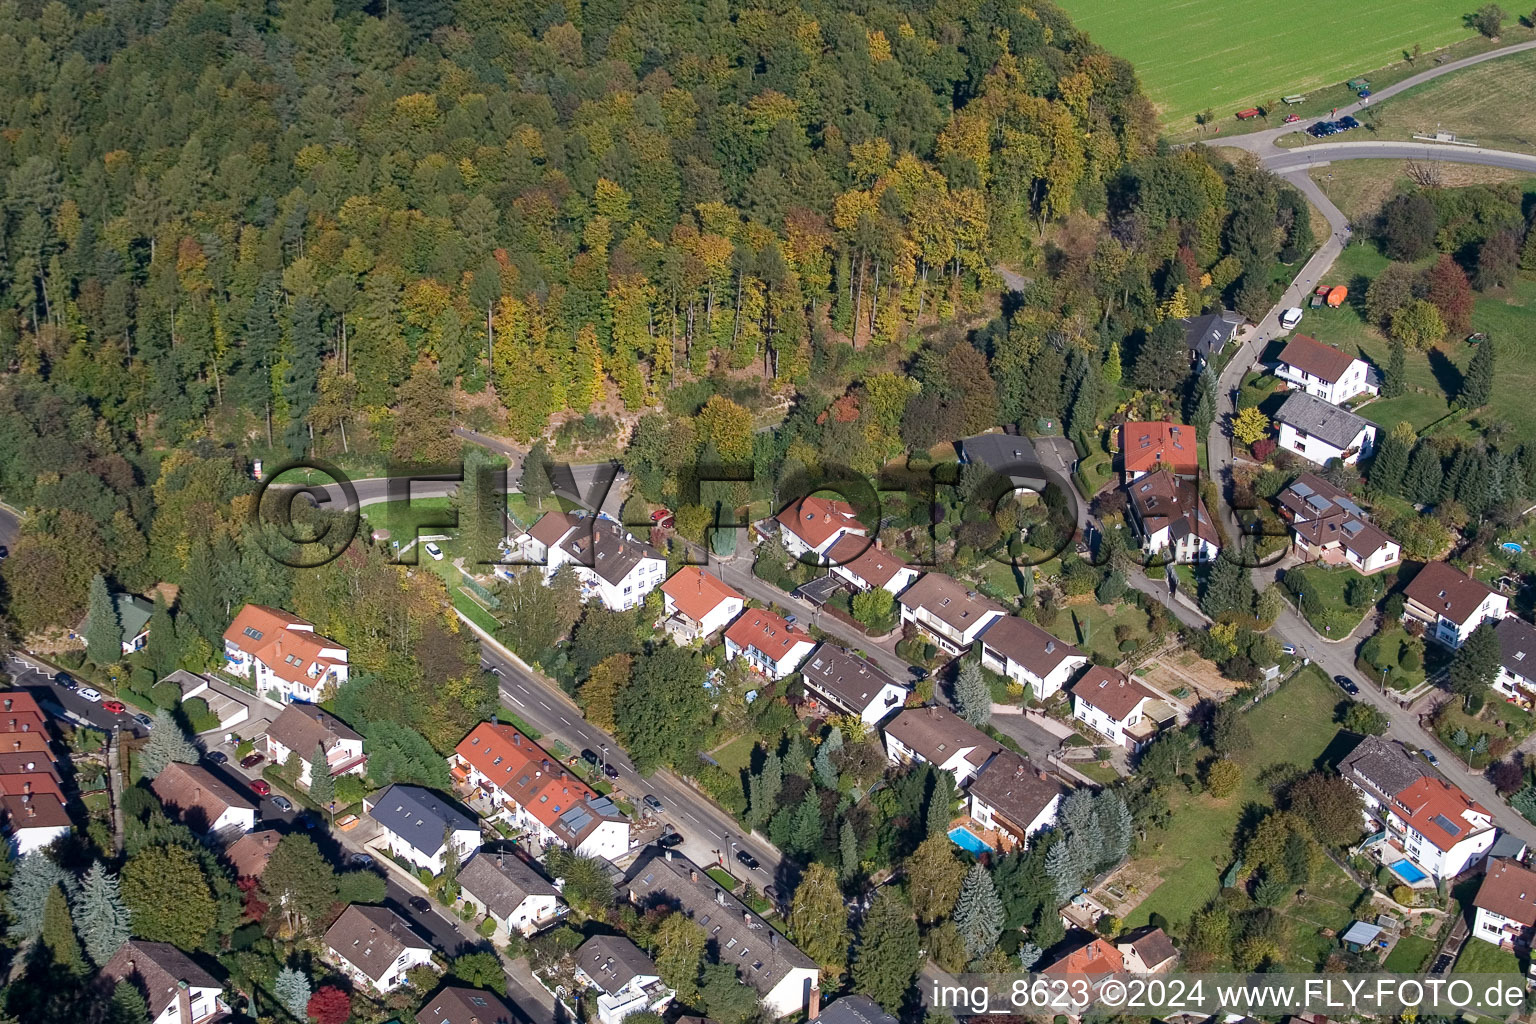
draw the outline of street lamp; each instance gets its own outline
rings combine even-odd
[[[606,765],[606,754],[607,746],[604,742],[599,744],[600,756],[600,769]]]
[[[728,832],[726,836],[728,847],[728,854],[725,865],[727,871],[734,880],[735,877],[732,862],[734,858],[735,842]]]

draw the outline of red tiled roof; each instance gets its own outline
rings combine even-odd
[[[1468,837],[1491,827],[1491,813],[1459,789],[1435,777],[1426,776],[1417,780],[1394,797],[1393,811],[1409,825],[1441,850],[1449,850]],[[1488,819],[1487,823],[1473,823],[1463,816],[1470,813]]]
[[[33,795],[19,794],[0,796],[0,812],[13,830],[37,827],[68,827],[73,824],[62,802],[49,792]]]
[[[685,615],[697,622],[702,620],[723,602],[730,599],[742,600],[743,596],[715,576],[705,572],[697,566],[685,566],[665,582],[661,589]]]
[[[29,693],[19,690],[0,691],[0,733],[42,732],[46,725],[46,718],[36,701]]]
[[[287,682],[313,688],[319,679],[308,674],[311,666],[318,663],[322,666],[318,677],[323,677],[329,668],[345,661],[322,657],[323,650],[341,646],[316,634],[311,623],[281,610],[248,603],[241,610],[223,636],[225,640],[260,661],[272,672]]]
[[[281,838],[281,832],[271,829],[243,834],[225,850],[225,855],[233,868],[237,878],[258,877],[263,873],[273,851]]]
[[[857,518],[851,505],[846,502],[814,496],[808,496],[786,507],[776,518],[781,526],[797,536],[812,548],[818,548],[839,530],[848,529],[861,534],[867,533],[867,529]]]
[[[1481,603],[1493,590],[1445,562],[1430,562],[1425,565],[1403,591],[1405,597],[1459,624],[1466,622]]]
[[[1495,862],[1488,871],[1473,902],[1476,907],[1487,909],[1505,918],[1520,922],[1527,927],[1536,927],[1536,873],[1511,860],[1502,859]]]
[[[1164,421],[1152,422],[1125,422],[1121,428],[1121,448],[1125,470],[1129,472],[1142,472],[1150,470],[1161,464],[1169,466],[1175,473],[1194,474],[1197,470],[1198,460],[1196,431],[1190,426]]]
[[[763,609],[748,609],[726,630],[725,637],[741,648],[754,648],[776,663],[781,660],[797,645],[815,643],[809,635],[796,629],[777,614]]]
[[[1287,364],[1330,383],[1337,382],[1355,361],[1355,357],[1306,335],[1297,335],[1289,341],[1279,358],[1280,363]]]
[[[828,560],[835,565],[840,565],[875,587],[884,587],[899,572],[910,567],[881,547],[877,541],[871,541],[866,536],[849,533],[840,538],[827,552]]]
[[[61,803],[65,802],[65,797],[60,786],[59,781],[50,764],[45,770],[0,775],[0,795],[15,796],[48,794],[57,798]]]
[[[1117,949],[1101,938],[1095,938],[1089,943],[1042,969],[1042,974],[1084,976],[1091,978],[1113,974],[1124,970],[1124,957]]]
[[[1156,695],[1138,682],[1115,669],[1091,665],[1086,674],[1073,685],[1071,691],[1074,696],[1103,711],[1117,721],[1123,721],[1143,699],[1156,699]]]
[[[568,772],[560,762],[511,725],[481,722],[455,748],[456,755],[474,767],[495,786],[547,827],[553,827],[561,814],[585,800],[594,798],[598,795],[578,778]]]
[[[556,543],[576,525],[576,519],[563,511],[552,511],[542,516],[529,531],[531,537],[548,548]]]

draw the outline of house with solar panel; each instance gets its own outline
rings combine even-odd
[[[1514,616],[1507,616],[1499,621],[1495,629],[1500,647],[1500,670],[1493,685],[1505,697],[1529,705],[1536,696],[1536,626]]]
[[[1371,521],[1368,514],[1347,494],[1310,471],[1299,476],[1276,498],[1281,517],[1290,525],[1294,552],[1305,559],[1319,561],[1331,566],[1346,565],[1363,574],[1371,574],[1399,565],[1401,546]]]
[[[364,810],[380,827],[386,848],[394,856],[437,875],[443,872],[450,842],[461,864],[469,860],[479,848],[481,835],[477,820],[466,813],[447,797],[420,786],[395,784],[365,798]]]

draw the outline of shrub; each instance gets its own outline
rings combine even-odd
[[[1262,438],[1251,444],[1251,451],[1255,459],[1260,462],[1266,462],[1274,452],[1278,444],[1274,439]]]
[[[155,707],[170,710],[175,708],[180,701],[181,695],[180,689],[176,684],[162,681],[153,685],[148,692],[148,697]]]
[[[182,702],[181,708],[186,717],[189,728],[195,734],[201,734],[218,728],[220,724],[218,717],[212,713],[206,701],[200,697],[195,697]]]
[[[1397,885],[1391,892],[1392,898],[1402,906],[1411,907],[1417,904],[1417,896],[1414,890],[1410,887],[1406,885]]]
[[[1206,782],[1211,795],[1219,799],[1224,799],[1235,793],[1241,781],[1242,773],[1236,762],[1228,759],[1221,759],[1212,764],[1207,771]]]
[[[497,926],[495,921],[488,917],[481,921],[476,930],[479,935],[484,938],[490,938],[494,935]]]

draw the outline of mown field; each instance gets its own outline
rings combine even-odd
[[[1346,5],[1306,2],[1278,4],[1261,0],[1182,0],[1152,6],[1136,0],[1062,0],[1074,22],[1108,50],[1133,62],[1144,85],[1169,126],[1185,129],[1196,114],[1208,108],[1215,110],[1218,124],[1230,123],[1237,108],[1273,102],[1282,95],[1306,92],[1392,64],[1417,44],[1427,51],[1471,35],[1461,18],[1472,7],[1454,0],[1364,0]]]
[[[1439,127],[1486,148],[1536,153],[1536,103],[1511,102],[1511,98],[1536,96],[1536,52],[1527,51],[1481,64],[1420,85],[1371,109],[1369,119],[1375,126],[1374,139],[1409,140],[1415,133],[1432,132]]]

